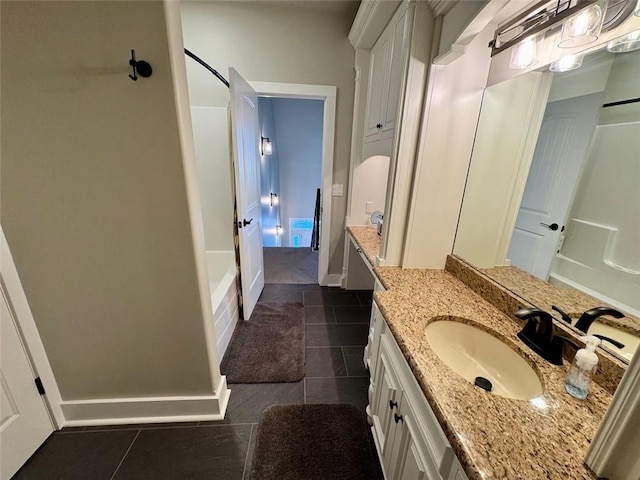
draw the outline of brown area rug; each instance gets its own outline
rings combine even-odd
[[[256,448],[252,465],[251,480],[371,480],[382,479],[364,415],[358,408],[350,404],[294,405],[274,406],[266,410],[259,421]]]
[[[301,380],[305,374],[305,361],[304,308],[301,303],[286,302],[288,303],[257,303],[250,321],[240,321],[237,325],[229,345],[221,363],[221,372],[226,375],[228,383],[272,383],[295,382]]]

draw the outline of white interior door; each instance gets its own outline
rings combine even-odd
[[[17,323],[8,305],[8,298],[2,284],[0,283],[1,302],[0,309],[0,480],[7,480],[17,471],[44,441],[53,430],[44,402],[38,391],[34,382],[35,376],[17,329]]]
[[[260,168],[258,149],[260,138],[258,127],[258,96],[252,88],[234,69],[230,68],[231,113],[233,154],[234,162],[236,195],[238,215],[241,281],[244,320],[249,319],[264,287],[264,275],[261,218]]]
[[[546,109],[511,242],[508,257],[512,264],[546,281],[560,238],[572,199],[575,192],[581,170],[587,155],[602,103],[602,93],[593,94],[549,103]]]

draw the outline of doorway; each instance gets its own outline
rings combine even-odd
[[[324,101],[317,99],[284,98],[260,96],[258,100],[259,124],[261,138],[260,159],[262,214],[262,237],[265,283],[290,283],[309,284],[318,282],[319,221],[322,175],[322,137]]]
[[[331,200],[331,186],[333,170],[336,88],[324,86],[249,82],[259,95],[259,125],[261,137],[260,154],[263,240],[265,283],[314,283],[325,285],[337,283],[328,272],[330,236]]]

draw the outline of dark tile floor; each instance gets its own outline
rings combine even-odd
[[[262,294],[260,302],[298,301],[304,303],[306,318],[306,377],[297,383],[230,385],[231,395],[226,417],[223,421],[71,428],[56,432],[48,439],[15,476],[15,480],[31,479],[92,480],[151,479],[155,480],[196,479],[242,480],[249,478],[258,422],[262,412],[270,406],[278,404],[317,403],[353,403],[364,411],[367,404],[368,374],[363,365],[363,349],[367,339],[372,293],[365,291],[347,291],[315,285],[267,284]]]

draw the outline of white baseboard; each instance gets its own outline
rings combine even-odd
[[[322,284],[323,286],[336,287],[341,287],[342,285],[342,275],[340,274],[328,274],[324,277],[324,281]]]
[[[217,395],[156,397],[102,399],[95,399],[68,401],[63,401],[61,407],[65,417],[64,427],[152,423],[223,420],[225,414],[230,392],[226,384],[226,377],[222,376]]]

